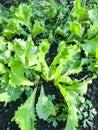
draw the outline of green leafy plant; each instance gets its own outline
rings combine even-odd
[[[35,130],[34,126],[35,118],[36,120],[35,116],[35,112],[34,105],[35,99],[36,89],[35,89],[32,94],[23,105],[21,105],[18,109],[18,111],[16,111],[14,119],[21,129],[22,130]]]
[[[53,104],[48,98],[45,94],[44,91],[43,86],[41,89],[40,95],[38,99],[38,101],[36,105],[36,109],[37,115],[38,115],[40,119],[47,120],[50,115],[56,115],[55,108]]]
[[[82,122],[84,127],[85,128],[89,126],[92,126],[93,125],[92,120],[94,117],[95,114],[96,116],[96,110],[94,109],[90,100],[86,100],[85,102],[85,98],[82,97],[81,99],[82,99],[81,101],[81,105],[79,109],[79,119],[84,121]],[[87,112],[87,109],[89,109],[89,112]]]
[[[97,43],[98,39],[98,4],[93,3],[94,8],[93,8],[84,2],[84,3],[80,0],[75,0],[72,11],[65,1],[58,5],[55,0],[43,1],[30,1],[24,4],[20,4],[18,7],[12,6],[9,11],[7,11],[8,14],[4,20],[4,15],[1,11],[0,23],[2,28],[0,34],[0,101],[8,103],[15,100],[19,98],[21,94],[25,91],[27,95],[27,99],[24,104],[21,105],[15,113],[13,120],[17,123],[22,130],[33,130],[35,129],[34,125],[36,121],[36,113],[39,118],[45,120],[49,122],[53,122],[53,125],[56,126],[58,121],[65,121],[65,126],[64,130],[76,130],[78,126],[79,118],[79,112],[85,116],[79,108],[81,102],[81,98],[87,92],[87,88],[88,84],[92,83],[92,80],[97,77],[98,69],[98,47]],[[45,92],[43,83],[40,82],[43,80],[48,83],[49,82],[54,81],[54,87],[56,87],[62,96],[65,104],[57,104],[46,95]],[[71,79],[71,76],[83,71],[83,69],[90,70],[93,74],[93,76],[82,81],[80,81],[77,79]],[[57,49],[52,61],[51,60],[50,54],[54,54],[51,51],[53,44]],[[36,103],[35,102],[37,87],[40,86],[40,93]],[[58,117],[58,110],[63,107],[61,114]],[[85,122],[89,121],[88,117],[87,120],[83,122],[85,127]],[[84,55],[81,55],[83,51]],[[93,16],[92,14],[96,14]]]

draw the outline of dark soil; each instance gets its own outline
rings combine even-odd
[[[13,5],[17,5],[22,2],[23,4],[23,2],[27,2],[29,0],[0,0],[0,3],[4,5],[4,6],[8,8]]]
[[[0,103],[0,130],[20,130],[17,125],[13,122],[10,121],[12,120],[15,110],[17,110],[18,106],[22,105],[20,104],[23,103],[25,99],[26,99],[25,94],[22,94],[20,98],[14,102],[12,102],[8,104],[2,103]]]
[[[98,78],[94,79],[92,84],[90,85],[89,85],[87,94],[87,98],[91,100],[93,105],[97,112],[97,114],[95,118],[94,119],[94,127],[93,125],[94,130],[98,130]]]

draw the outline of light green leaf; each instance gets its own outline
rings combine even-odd
[[[50,43],[51,42],[52,43],[54,39],[53,33],[54,32],[50,31],[48,39]]]
[[[96,55],[96,50],[98,47],[98,38],[96,38],[98,37],[94,38],[90,40],[85,40],[85,43],[80,45],[82,46],[82,47],[85,52],[86,56],[91,55]]]
[[[44,91],[43,87],[41,87],[40,97],[39,95],[38,101],[36,105],[36,108],[37,114],[40,119],[47,120],[50,115],[56,115],[54,104],[53,105],[52,101],[49,100],[45,94]]]
[[[8,70],[6,68],[6,73],[2,73],[4,74],[0,77],[0,81],[2,83],[0,83],[2,87],[2,84],[8,84],[9,82],[9,73],[7,72]]]
[[[41,55],[40,59],[41,57],[44,58],[45,58],[45,56],[48,52],[50,45],[50,44],[47,39],[46,39],[42,40],[42,41],[39,47],[39,55]]]
[[[88,37],[85,39],[91,39],[97,36],[98,32],[98,24],[96,25],[90,25],[90,28],[87,32],[85,36],[86,37]]]
[[[10,75],[10,80],[9,81],[10,85],[14,86],[14,87],[22,85],[26,85],[31,86],[29,85],[34,85],[32,82],[27,79],[24,75],[24,69],[22,63],[20,61],[16,60],[12,59],[14,60],[10,63],[11,70]]]
[[[88,88],[88,84],[91,84],[93,79],[95,79],[97,77],[95,76],[92,77],[87,79],[81,82],[80,82],[77,80],[73,81],[73,85],[68,88],[71,89],[75,91],[79,94],[81,95],[86,94]]]
[[[5,73],[6,71],[6,70],[5,66],[1,63],[0,64],[0,73]]]
[[[68,106],[68,116],[66,126],[64,130],[77,130],[78,122],[78,113],[77,115],[78,110],[76,106],[77,104],[77,100],[75,99],[79,97],[78,96],[75,92],[71,90],[72,91],[68,90],[70,91],[66,91],[66,89],[61,86],[60,85],[60,89],[61,93],[63,96]]]
[[[36,89],[34,89],[33,93],[31,95],[26,101],[23,105],[21,105],[15,113],[14,119],[17,124],[18,124],[21,129],[22,130],[35,130],[34,125],[36,119],[35,116],[35,111],[34,107],[35,101]]]
[[[39,34],[44,32],[45,31],[44,26],[43,28],[39,21],[35,21],[34,25],[33,26],[32,34],[34,38]]]
[[[14,14],[14,16],[15,20],[23,25],[27,26],[30,31],[31,29],[31,20],[30,22],[31,14],[31,9],[29,5],[25,4],[20,4],[19,7],[16,8]]]
[[[96,57],[98,60],[98,47],[96,50]]]
[[[92,10],[88,10],[89,17],[90,19],[93,23],[93,24],[98,25],[98,10],[94,9],[90,9]]]
[[[74,17],[79,21],[80,21],[84,20],[88,18],[88,14],[86,10],[86,7],[81,5],[81,0],[75,0],[74,2],[74,6],[72,14],[73,18]]]
[[[25,41],[21,39],[15,39],[14,42],[13,49],[15,53],[15,57],[17,57],[22,63],[25,67],[34,65],[38,62],[37,59],[37,55],[36,57],[37,51],[38,51],[37,46],[34,46],[33,41],[31,39],[27,39],[27,41]]]
[[[69,23],[70,27],[70,30],[72,34],[79,35],[83,33],[83,29],[81,25],[82,24],[80,24],[76,21],[72,22]]]
[[[42,75],[42,77],[46,80],[48,80],[48,76],[49,68],[45,60],[45,57],[48,52],[50,45],[50,44],[47,39],[43,39],[45,40],[42,40],[42,42],[39,47],[38,59],[40,64]]]
[[[0,52],[2,52],[6,50],[6,44],[7,44],[4,38],[5,37],[0,37]]]
[[[19,34],[17,35],[22,34],[26,36],[27,34],[26,33],[16,20],[17,19],[10,19],[10,20],[7,25],[4,31],[3,32],[3,36],[8,37],[6,38],[10,38],[14,35]]]
[[[14,42],[14,47],[13,48],[15,52],[15,55],[19,57],[25,56],[26,50],[27,45],[26,47],[26,41],[25,41],[21,39],[15,39]],[[29,44],[28,45],[29,47]]]
[[[55,0],[49,0],[49,2],[50,6],[48,7],[49,9],[47,13],[48,13],[48,19],[55,18],[57,14],[58,9],[57,2],[56,4]]]
[[[65,30],[63,30],[59,27],[57,27],[57,29],[55,31],[56,34],[63,36],[65,36],[66,32],[63,31]]]
[[[66,46],[66,43],[65,42],[61,42],[59,45],[57,51],[58,49],[58,53],[51,64],[49,68],[49,74],[50,78],[55,78],[55,79],[59,76],[57,75],[61,75],[65,74],[68,75],[80,72],[82,69],[82,63],[79,59],[80,55],[79,56],[80,50],[80,49],[76,43],[76,45],[72,45]]]
[[[1,87],[0,90],[0,102],[9,102],[14,101],[19,98],[19,97],[22,93],[24,90],[21,86],[21,88],[13,88],[9,86],[5,86],[7,87]]]

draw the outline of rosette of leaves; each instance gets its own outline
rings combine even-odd
[[[21,4],[15,8],[15,6],[11,7],[9,13],[11,18],[5,23],[1,22],[3,28],[0,33],[0,101],[8,103],[19,98],[21,94],[25,91],[30,90],[28,97],[24,104],[21,105],[15,113],[14,119],[19,126],[23,130],[30,130],[35,129],[34,126],[36,120],[35,109],[36,113],[40,119],[47,120],[50,116],[54,116],[57,114],[55,108],[55,104],[51,101],[48,98],[44,91],[43,84],[41,87],[39,96],[37,100],[37,104],[35,106],[35,102],[37,87],[37,85],[40,84],[41,79],[47,82],[52,81],[54,82],[54,87],[57,87],[64,99],[67,105],[68,109],[67,123],[64,130],[76,130],[78,125],[79,117],[78,119],[79,106],[81,102],[81,98],[87,91],[87,86],[96,76],[98,65],[98,47],[97,43],[98,39],[98,5],[95,4],[94,8],[85,4],[83,4],[81,0],[75,0],[73,9],[71,11],[65,1],[58,5],[55,0],[43,1],[30,1],[25,4]],[[84,69],[85,65],[85,69],[89,70],[93,72],[93,76],[84,80],[80,82],[79,80],[70,78],[70,75],[74,75],[80,72]],[[57,47],[56,53],[52,61],[50,56],[51,50],[51,45],[55,44]],[[81,55],[83,51],[84,55]],[[92,14],[96,14],[93,16]]]

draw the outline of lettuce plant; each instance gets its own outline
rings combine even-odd
[[[98,71],[97,69],[98,67],[98,47],[97,43],[98,39],[98,5],[94,0],[92,9],[92,0],[90,5],[86,4],[80,0],[75,0],[71,11],[66,1],[62,2],[61,4],[57,4],[55,0],[49,0],[47,1],[43,0],[41,1],[30,1],[24,4],[20,4],[18,7],[12,6],[8,12],[9,16],[6,16],[7,21],[3,23],[1,20],[2,29],[0,35],[0,101],[8,103],[17,100],[23,92],[31,91],[25,103],[21,105],[15,113],[15,115],[13,118],[22,130],[35,130],[36,113],[39,118],[48,121],[49,116],[56,116],[57,110],[55,105],[51,99],[50,101],[48,97],[45,93],[43,84],[40,85],[40,94],[36,102],[35,102],[38,83],[39,85],[42,79],[46,82],[54,81],[54,87],[57,87],[65,101],[64,107],[68,107],[68,113],[66,121],[64,130],[76,130],[78,126],[79,116],[79,106],[81,103],[81,98],[87,91],[87,87],[97,75]],[[92,72],[93,76],[82,81],[80,81],[77,79],[71,79],[71,76],[83,71],[85,69]],[[53,54],[50,50],[53,44],[57,47],[56,53],[51,61],[50,53]],[[1,18],[4,19],[3,14]]]

